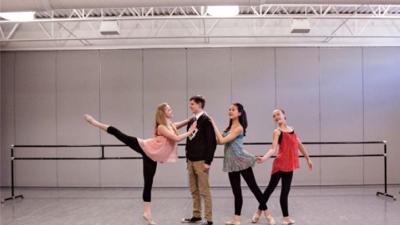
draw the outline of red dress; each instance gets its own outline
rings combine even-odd
[[[299,168],[298,145],[298,138],[295,132],[294,131],[290,132],[285,132],[281,131],[280,139],[279,144],[279,150],[277,155],[274,161],[273,162],[272,170],[272,174],[277,172],[280,171],[285,172],[289,172],[294,171],[294,170]]]

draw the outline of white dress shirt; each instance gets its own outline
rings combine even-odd
[[[204,111],[202,111],[196,114],[195,115],[196,120],[198,120],[204,113]]]

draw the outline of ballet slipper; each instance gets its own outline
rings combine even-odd
[[[95,119],[90,115],[89,114],[85,114],[84,117],[84,118],[89,124],[94,125],[94,123]]]
[[[273,215],[268,215],[267,217],[266,215],[267,224],[272,225],[276,225],[276,221],[275,220],[272,216]]]
[[[153,219],[149,217],[145,214],[143,214],[143,218],[147,223],[149,225],[156,225],[156,224],[153,220]]]
[[[240,225],[240,222],[236,222],[233,218],[232,220],[229,220],[225,222],[225,225]]]
[[[251,223],[258,223],[260,219],[261,213],[260,214],[258,210],[257,212],[254,213],[251,220]]]
[[[233,218],[225,222],[225,225],[240,225],[240,216],[238,215],[234,215]]]
[[[284,219],[282,224],[284,225],[288,225],[295,224],[295,221],[291,219]]]

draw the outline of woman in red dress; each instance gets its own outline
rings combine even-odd
[[[262,157],[257,157],[257,163],[261,164],[264,162],[278,151],[277,155],[273,162],[272,173],[269,183],[264,193],[266,197],[267,201],[281,179],[282,181],[282,185],[280,197],[280,203],[283,216],[283,224],[286,225],[295,223],[296,222],[289,217],[288,206],[288,197],[290,190],[294,170],[299,169],[299,162],[298,151],[300,151],[304,157],[310,170],[312,170],[313,164],[304,146],[298,137],[293,128],[287,125],[285,113],[283,109],[275,109],[273,112],[273,120],[277,123],[278,127],[274,130],[272,146]],[[269,224],[272,225],[277,224],[268,209],[264,213]],[[252,219],[252,223],[257,223],[261,214],[262,210],[258,209]]]

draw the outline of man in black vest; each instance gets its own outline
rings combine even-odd
[[[201,223],[204,225],[212,225],[212,206],[211,193],[209,189],[209,172],[210,166],[213,160],[216,147],[216,140],[213,127],[208,117],[204,113],[205,99],[201,96],[194,96],[190,98],[189,108],[195,116],[193,120],[188,124],[188,128],[196,119],[198,130],[187,138],[186,147],[187,168],[189,177],[189,184],[193,202],[193,214],[191,218],[186,218],[182,219],[182,223],[196,223],[202,221],[201,204],[201,199],[204,199],[205,221]]]

